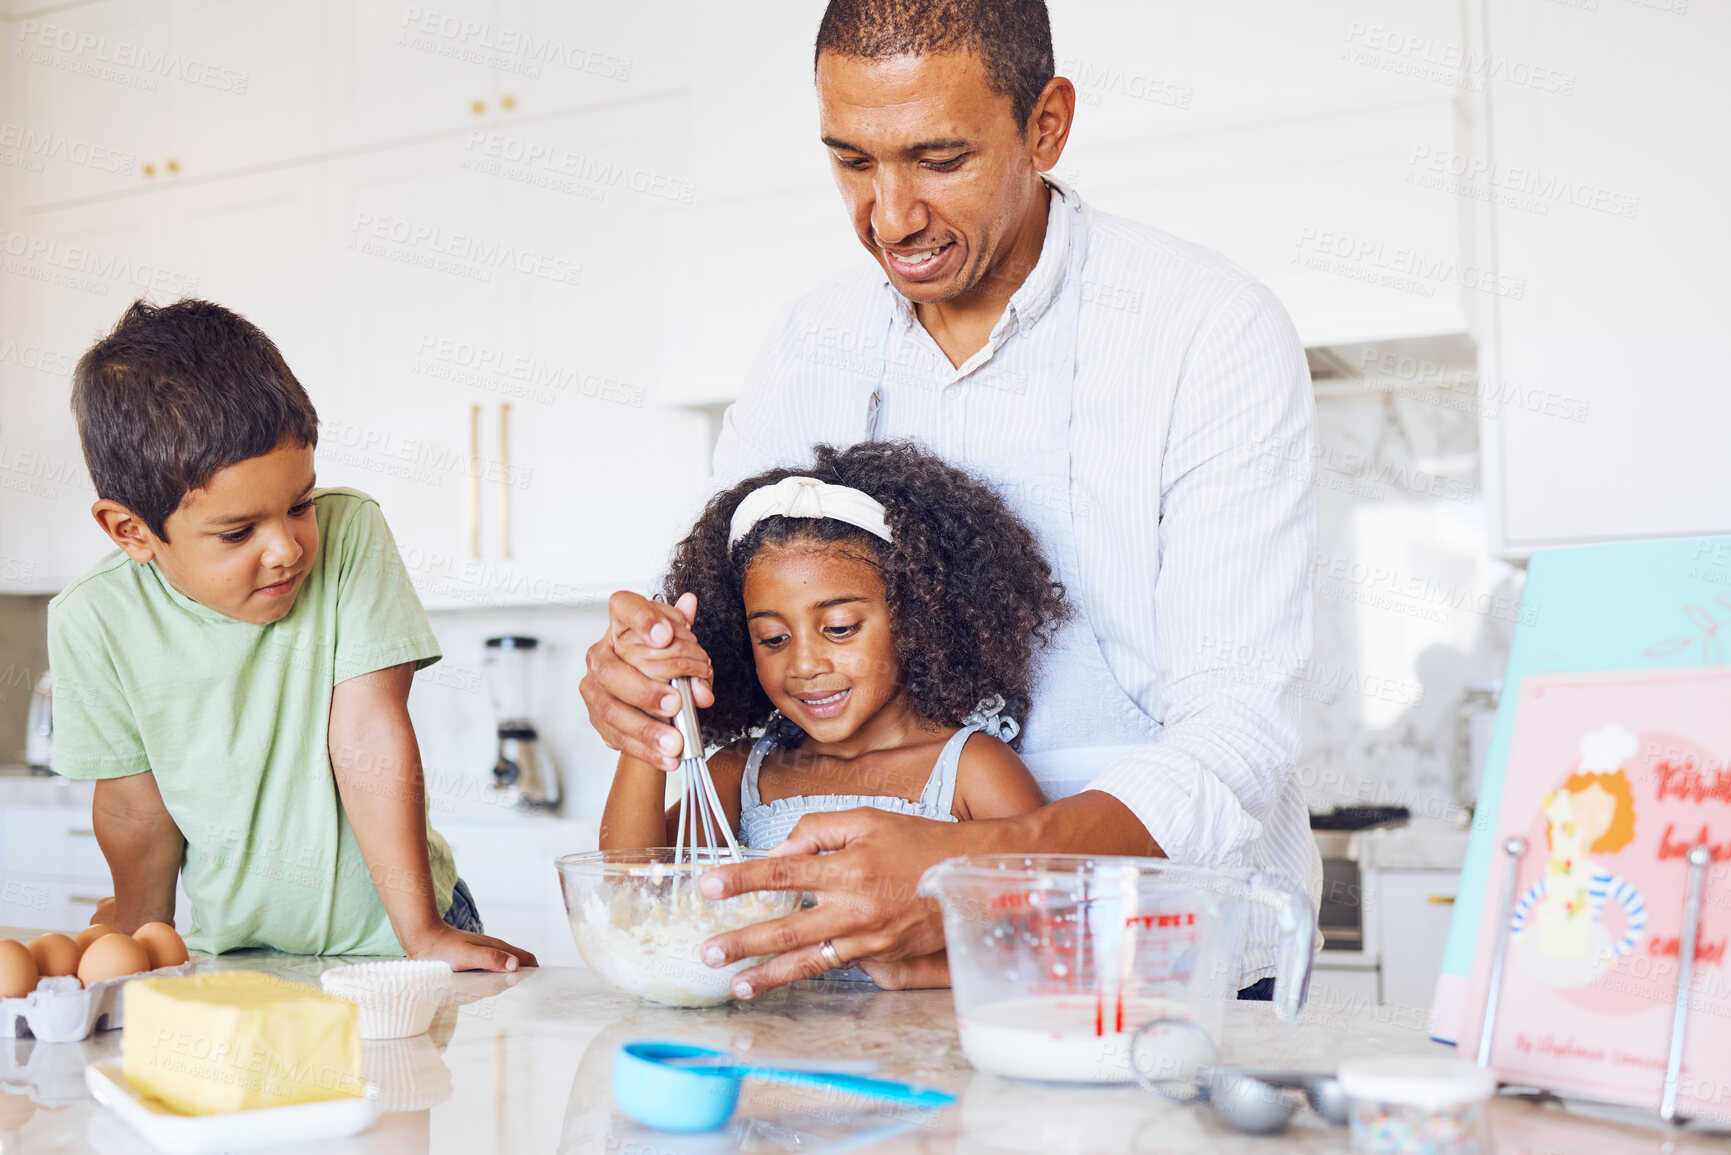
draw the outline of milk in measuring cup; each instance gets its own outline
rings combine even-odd
[[[1126,1083],[1134,1081],[1129,1042],[1139,1026],[1159,1018],[1192,1018],[1184,1004],[1160,998],[1109,998],[1084,993],[1013,999],[988,1004],[959,1017],[958,1025],[963,1051],[976,1069],[1007,1077],[1082,1083]],[[1209,1061],[1192,1035],[1177,1032],[1143,1044],[1142,1057],[1145,1067],[1155,1055],[1163,1065],[1192,1066]]]

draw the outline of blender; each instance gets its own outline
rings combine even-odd
[[[533,720],[532,699],[534,687],[540,683],[539,639],[529,636],[502,636],[486,638],[484,668],[497,722],[498,751],[493,771],[494,789],[510,797],[520,809],[556,811],[562,800],[562,788],[557,767],[541,745]]]

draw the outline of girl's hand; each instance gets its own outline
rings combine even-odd
[[[621,590],[610,597],[608,632],[587,651],[587,671],[579,686],[591,723],[609,747],[666,771],[676,768],[682,745],[678,732],[664,721],[678,712],[679,698],[667,683],[676,676],[693,678],[693,696],[698,707],[707,708],[715,703],[710,686],[714,668],[690,628],[697,610],[695,594],[686,593],[672,606]]]

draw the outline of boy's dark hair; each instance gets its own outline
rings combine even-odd
[[[882,577],[894,631],[894,647],[909,706],[921,717],[946,725],[961,725],[982,699],[1001,693],[1011,716],[1026,719],[1036,645],[1047,643],[1071,610],[1032,532],[987,485],[913,445],[899,442],[867,442],[845,449],[820,444],[810,468],[771,470],[740,482],[711,500],[691,533],[678,546],[661,592],[668,602],[687,591],[697,593],[698,611],[694,632],[713,662],[715,705],[699,715],[704,737],[710,743],[730,743],[768,722],[774,707],[757,678],[743,600],[746,567],[763,546],[796,542],[845,543],[850,554],[872,565]],[[790,476],[806,476],[860,490],[882,503],[893,542],[884,541],[850,524],[833,519],[767,517],[730,549],[728,540],[733,512],[749,493]]]
[[[74,371],[71,401],[88,470],[98,496],[124,505],[166,542],[165,523],[189,491],[204,487],[219,469],[270,452],[284,442],[317,447],[318,421],[313,405],[271,339],[242,316],[207,300],[187,299],[159,308],[140,298],[131,305],[112,330],[81,357]]]
[[[1056,73],[1049,17],[1044,0],[830,0],[819,25],[814,54],[814,69],[823,52],[873,59],[967,50],[982,56],[991,92],[1010,98],[1017,126],[1025,129],[1040,93]]]

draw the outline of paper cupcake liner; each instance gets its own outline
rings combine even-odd
[[[359,1008],[359,1028],[362,1039],[397,1039],[426,1033],[440,1005],[453,971],[447,963],[435,961],[403,960],[365,963],[325,971],[320,978],[324,992],[356,1003]]]

